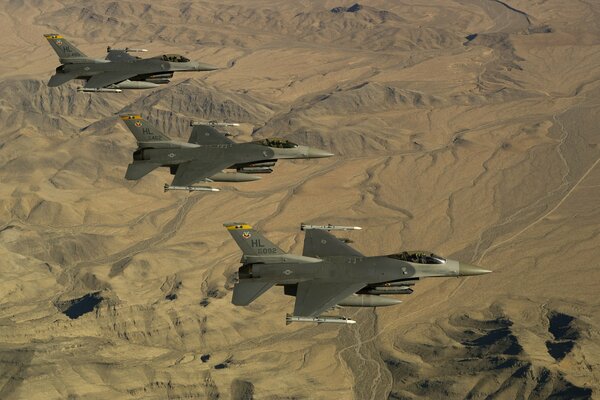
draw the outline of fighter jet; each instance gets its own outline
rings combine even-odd
[[[83,87],[77,89],[82,92],[110,92],[117,93],[125,89],[146,89],[158,87],[159,85],[169,83],[175,71],[212,71],[219,68],[212,65],[193,61],[183,56],[175,54],[166,54],[149,58],[142,58],[130,55],[131,52],[144,52],[148,50],[131,48],[119,49],[107,48],[107,56],[103,59],[95,59],[87,56],[59,34],[44,34],[46,38],[59,57],[61,64],[48,82],[48,87],[56,87],[74,79],[80,79],[86,81]]]
[[[277,138],[264,139],[246,143],[236,143],[216,129],[217,123],[195,123],[187,143],[174,141],[168,138],[153,125],[138,115],[122,115],[121,118],[137,140],[138,148],[133,154],[133,161],[128,167],[125,178],[129,180],[137,180],[159,167],[169,167],[171,174],[175,175],[171,185],[165,184],[164,190],[215,191],[220,189],[204,186],[191,186],[197,182],[243,182],[257,180],[261,177],[251,174],[262,174],[271,173],[278,159],[300,159],[330,157],[334,154],[321,150],[296,144],[288,140]],[[223,172],[224,169],[233,169],[237,172]]]
[[[304,246],[302,256],[286,253],[246,223],[226,223],[225,226],[243,252],[232,299],[234,305],[245,306],[251,303],[274,285],[284,286],[284,294],[295,297],[294,313],[286,315],[286,324],[294,322],[338,323],[353,324],[354,320],[340,316],[326,316],[321,314],[334,307],[378,307],[399,304],[401,300],[384,295],[412,294],[412,287],[420,278],[437,277],[461,277],[485,274],[492,272],[479,267],[441,257],[430,252],[404,252],[380,256],[365,256],[327,231],[336,230],[336,226],[327,225],[325,229],[307,229],[307,225],[302,226],[305,232]],[[349,227],[340,227],[344,230]]]

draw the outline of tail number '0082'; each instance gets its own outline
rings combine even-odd
[[[275,248],[260,248],[256,251],[260,254],[275,254],[277,251],[277,249]]]

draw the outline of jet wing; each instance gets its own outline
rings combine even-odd
[[[88,80],[84,86],[86,88],[103,88],[123,81],[137,75],[137,73],[131,72],[113,71],[111,72],[104,72],[93,76]]]
[[[188,142],[200,145],[230,144],[235,143],[223,134],[213,127],[209,125],[198,125],[194,126]]]
[[[323,230],[317,229],[307,229],[305,233],[303,256],[314,257],[343,256],[351,256],[362,257],[365,256],[337,238],[333,235]]]
[[[209,178],[216,173],[221,171],[231,165],[231,162],[226,161],[211,161],[195,160],[187,162],[178,165],[176,174],[171,185],[178,186],[189,186],[205,178]]]
[[[112,61],[116,61],[127,62],[136,61],[137,59],[136,57],[132,56],[125,51],[121,50],[110,50],[105,58],[107,60]]]
[[[294,316],[301,316],[312,317],[317,316],[359,290],[365,286],[364,282],[357,283],[355,282],[338,282],[313,280],[311,281],[305,281],[298,284],[294,312]]]

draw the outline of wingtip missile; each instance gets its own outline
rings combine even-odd
[[[121,93],[122,91],[121,89],[115,88],[92,88],[78,87],[77,90],[79,92],[85,92],[100,93],[98,92],[107,93]]]
[[[313,225],[302,223],[301,224],[300,229],[304,231],[304,230],[313,229],[328,230],[326,231],[337,230],[347,231],[352,230],[362,230],[362,227],[356,226],[339,226],[330,224],[326,225]]]
[[[325,323],[348,324],[356,324],[356,321],[351,319],[347,317],[339,316],[319,316],[313,317],[295,316],[290,314],[286,314],[286,326],[294,322],[311,322],[319,324]]]
[[[112,51],[116,51],[133,52],[148,52],[148,50],[143,48],[131,48],[127,47],[123,49],[113,48],[110,46],[108,46],[106,52],[107,50],[107,53]]]
[[[205,186],[176,186],[165,184],[164,187],[164,192],[166,192],[172,190],[186,190],[190,192],[195,191],[200,191],[219,192],[220,190],[221,189]]]
[[[232,126],[236,127],[240,126],[240,123],[232,122],[220,122],[212,120],[210,121],[192,121],[190,122],[190,126],[203,126],[207,125],[212,126],[219,126],[232,127]]]

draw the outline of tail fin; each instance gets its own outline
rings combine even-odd
[[[152,124],[144,119],[139,115],[121,115],[121,118],[129,129],[137,139],[138,144],[144,143],[161,142],[167,142],[172,140],[163,134]]]
[[[61,63],[68,63],[70,59],[84,59],[88,57],[73,45],[61,35],[57,34],[44,34],[45,37],[59,57]]]
[[[226,223],[225,226],[245,255],[259,256],[285,254],[282,250],[249,225],[245,223]]]

